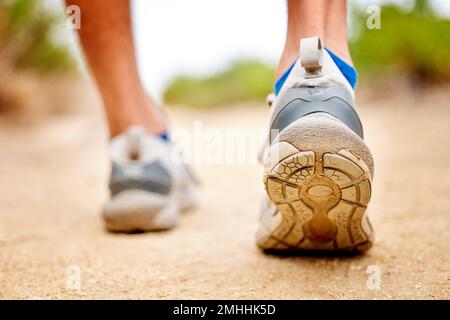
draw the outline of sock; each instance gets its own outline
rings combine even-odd
[[[329,49],[325,48],[330,55],[333,60],[352,87],[353,88],[355,88],[357,81],[358,76],[357,72],[355,68],[344,61],[332,52]]]
[[[169,135],[167,131],[164,131],[164,132],[158,135],[160,139],[161,137],[161,139],[166,142],[170,141],[170,139]]]
[[[330,55],[335,64],[336,64],[344,76],[352,87],[355,88],[357,81],[358,74],[355,68],[344,61],[332,52],[329,49],[325,48]],[[277,95],[281,89],[290,73],[294,66],[296,62],[295,60],[292,64],[275,83],[274,88],[275,95]]]

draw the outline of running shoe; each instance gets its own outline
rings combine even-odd
[[[256,238],[257,244],[262,250],[367,251],[373,244],[373,230],[366,213],[371,195],[374,164],[370,150],[363,140],[363,132],[362,125],[355,108],[354,90],[328,52],[324,50],[318,37],[302,39],[300,43],[300,54],[278,95],[271,99],[271,112],[268,138],[259,155],[264,168],[263,179],[266,192],[260,214],[260,225]]]
[[[180,211],[194,207],[196,203],[195,188],[197,182],[189,168],[183,162],[178,150],[172,142],[163,140],[159,136],[148,133],[140,126],[132,126],[126,132],[114,138],[110,142],[111,173],[109,185],[110,193],[110,198],[103,210],[103,216],[107,230],[114,232],[139,232],[170,229],[175,225]]]

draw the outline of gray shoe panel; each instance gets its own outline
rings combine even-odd
[[[278,102],[271,121],[271,130],[276,130],[279,132],[301,117],[314,113],[320,112],[327,113],[335,117],[345,124],[363,139],[363,132],[362,125],[353,105],[353,99],[350,95],[344,88],[337,86],[332,87],[302,88],[296,88],[288,89]],[[276,134],[271,135],[271,141],[275,140]]]
[[[172,181],[170,174],[159,162],[156,162],[145,165],[124,165],[113,163],[112,168],[109,186],[111,195],[115,195],[123,191],[131,189],[136,189],[165,195],[169,193],[171,189]]]

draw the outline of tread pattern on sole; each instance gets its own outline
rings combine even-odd
[[[372,228],[365,213],[371,194],[371,177],[369,169],[362,159],[346,150],[341,150],[336,153],[331,152],[317,153],[311,150],[295,152],[283,158],[264,174],[264,180],[266,191],[272,205],[267,206],[261,215],[262,222],[257,234],[257,242],[259,247],[266,250],[273,249],[339,250],[348,250],[365,251],[371,247],[373,241]]]

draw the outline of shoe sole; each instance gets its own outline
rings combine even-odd
[[[371,196],[371,173],[365,162],[351,151],[344,149],[336,150],[336,143],[328,150],[322,146],[308,150],[300,150],[290,143],[288,139],[272,147],[278,148],[279,158],[264,174],[264,182],[266,191],[270,201],[269,205],[263,210],[261,218],[261,226],[257,233],[257,245],[264,250],[293,250],[357,251],[362,252],[368,250],[373,244],[373,230],[365,212]],[[318,134],[325,129],[315,126]],[[342,134],[348,134],[345,129]]]
[[[166,230],[175,226],[177,219],[179,209],[176,201],[165,196],[144,191],[131,189],[122,192],[112,198],[106,205],[103,210],[103,217],[106,229],[111,232],[119,232],[128,233],[154,231]]]

